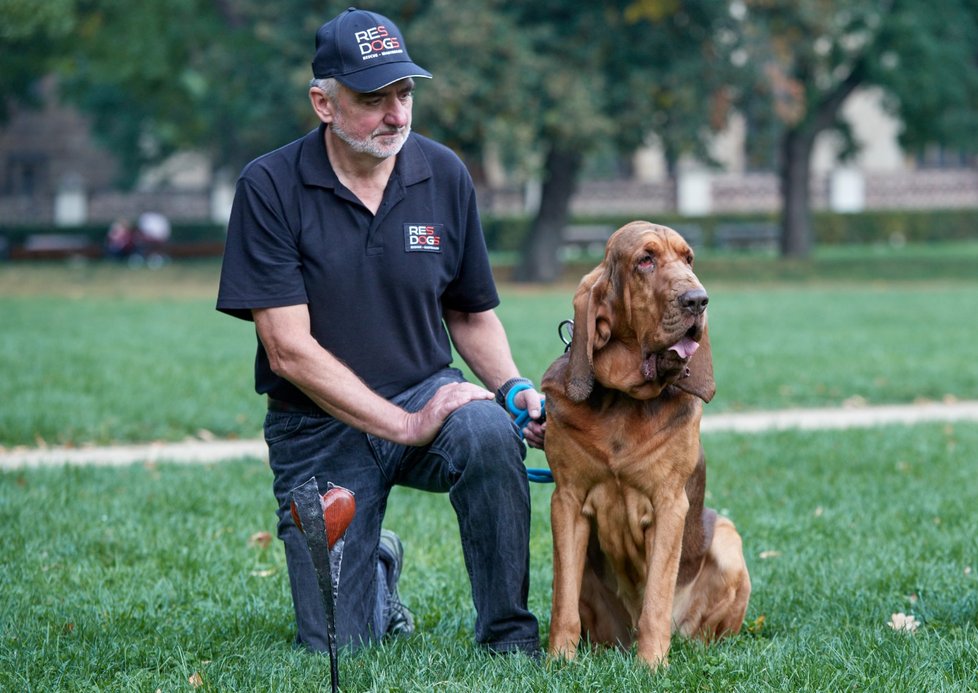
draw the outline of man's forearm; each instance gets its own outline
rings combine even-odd
[[[305,305],[253,311],[258,334],[268,354],[272,370],[296,386],[326,412],[346,423],[366,432],[387,439],[396,438],[403,427],[402,418],[406,413],[374,392],[344,364],[323,348],[312,337],[308,329],[308,313]]]
[[[352,370],[320,345],[311,335],[307,307],[302,305],[253,311],[257,330],[268,355],[272,371],[296,386],[325,411],[345,423],[366,433],[404,445],[422,445],[432,441],[448,414],[468,402],[491,397],[491,393],[468,383],[454,384],[441,388],[422,410],[410,413],[388,401],[369,388]]]
[[[447,310],[445,314],[445,321],[456,349],[466,363],[489,390],[495,391],[508,380],[519,376],[519,371],[513,359],[504,327],[493,310],[477,313],[466,313]]]

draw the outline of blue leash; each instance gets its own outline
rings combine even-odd
[[[520,383],[513,386],[508,393],[506,399],[506,406],[508,411],[515,417],[514,421],[522,439],[523,435],[523,428],[528,424],[531,419],[528,410],[518,406],[515,402],[515,395],[520,392],[527,389],[532,389],[532,386],[525,383]],[[553,483],[554,479],[550,469],[542,468],[527,468],[527,474],[529,481],[539,483]],[[545,402],[541,402],[542,416],[545,416]]]

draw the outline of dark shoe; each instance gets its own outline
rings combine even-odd
[[[387,627],[384,636],[406,636],[412,634],[415,629],[413,615],[400,601],[397,589],[397,583],[399,579],[403,563],[403,547],[402,543],[396,534],[389,530],[382,529],[380,534],[379,557],[385,568],[388,596],[386,615]]]

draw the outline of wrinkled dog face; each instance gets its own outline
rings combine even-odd
[[[681,342],[696,343],[702,336],[705,326],[706,293],[693,271],[693,252],[679,234],[665,227],[648,226],[636,228],[630,225],[622,229],[619,236],[609,243],[609,255],[623,289],[626,311],[624,323],[619,329],[622,338],[629,339],[632,333],[645,354],[656,353],[675,348],[681,356],[691,347],[678,348]]]
[[[669,228],[644,222],[632,222],[615,232],[608,242],[604,261],[583,279],[575,297],[575,335],[571,347],[567,392],[572,399],[580,402],[589,395],[595,379],[607,388],[620,390],[637,399],[648,399],[658,396],[666,386],[674,384],[707,400],[713,395],[712,372],[706,330],[707,293],[693,271],[693,252],[679,234]],[[702,343],[707,345],[705,352],[695,363],[706,361],[701,373],[709,378],[702,388],[691,390],[683,385],[694,385],[694,381],[685,382],[694,371],[694,356]]]

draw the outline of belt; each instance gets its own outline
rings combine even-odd
[[[312,404],[298,404],[280,400],[267,396],[267,408],[271,411],[302,414],[314,416],[327,416],[327,413],[320,408]]]

